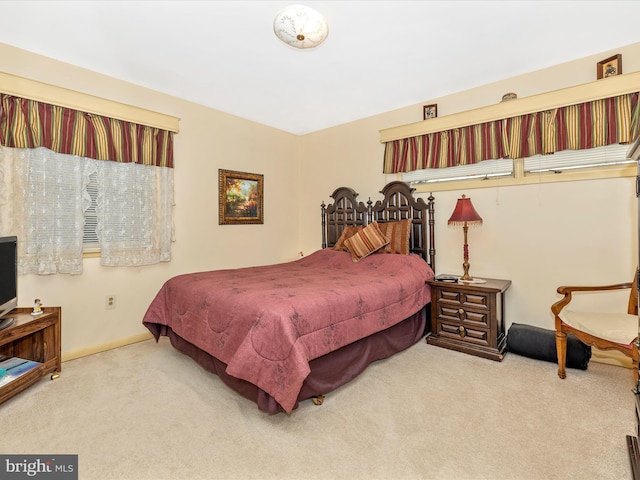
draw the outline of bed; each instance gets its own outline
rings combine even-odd
[[[347,187],[338,188],[332,193],[333,203],[321,206],[322,230],[322,248],[303,258],[282,264],[184,274],[169,279],[161,288],[146,312],[142,322],[157,340],[166,335],[174,347],[220,377],[224,383],[243,396],[255,402],[260,410],[270,413],[292,412],[302,400],[321,398],[359,375],[372,362],[388,357],[417,343],[429,330],[430,290],[426,282],[435,276],[434,200],[431,195],[427,201],[413,196],[413,189],[403,182],[390,182],[380,193],[385,197],[379,201],[358,202],[356,191]]]

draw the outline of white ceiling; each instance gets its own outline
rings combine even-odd
[[[224,1],[0,1],[1,42],[297,134],[308,133],[410,105],[532,71],[639,42],[637,23],[640,16],[640,1]],[[273,33],[273,18],[282,7],[299,2],[323,12],[329,23],[329,38],[316,49],[298,50],[279,41]]]

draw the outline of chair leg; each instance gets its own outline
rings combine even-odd
[[[567,340],[567,336],[564,332],[556,330],[555,336],[556,338],[556,344],[558,367],[558,376],[562,379],[566,378],[566,360]]]

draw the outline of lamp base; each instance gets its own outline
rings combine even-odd
[[[458,283],[473,284],[481,284],[486,283],[486,280],[478,278],[463,279],[461,276],[459,279],[458,277]]]

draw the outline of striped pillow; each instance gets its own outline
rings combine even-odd
[[[353,261],[356,262],[387,245],[388,241],[379,229],[377,222],[373,222],[344,241],[344,244],[349,252],[351,253]]]
[[[344,245],[344,241],[359,231],[363,229],[363,226],[346,226],[343,230],[341,235],[332,248],[335,250],[342,250],[347,251]]]
[[[380,230],[389,242],[380,253],[388,253],[408,255],[410,252],[410,247],[411,219],[404,219],[406,220],[388,222],[379,224]]]

